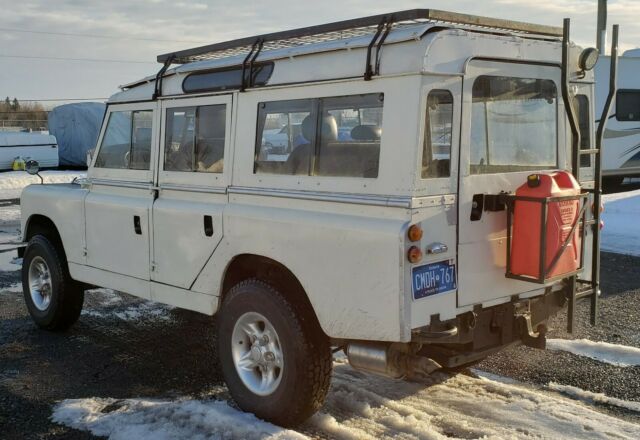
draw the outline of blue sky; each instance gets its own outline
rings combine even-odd
[[[117,86],[156,72],[159,66],[154,63],[156,55],[174,50],[256,34],[411,8],[431,8],[560,26],[564,17],[572,17],[573,39],[584,46],[594,46],[597,0],[397,0],[392,2],[371,0],[326,0],[310,2],[286,0],[252,1],[214,0],[177,1],[166,0],[0,0],[0,96],[16,96],[20,99],[86,98],[104,98],[117,91]],[[614,22],[621,25],[621,45],[624,50],[640,46],[640,0],[609,0],[609,28]],[[48,59],[16,58],[12,57],[87,58],[112,61],[89,62]],[[96,38],[89,35],[110,37]]]

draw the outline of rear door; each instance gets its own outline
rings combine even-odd
[[[229,154],[231,130],[232,95],[223,95],[213,97],[178,99],[163,101],[158,182],[158,196],[153,205],[153,227],[152,280],[189,290],[222,238],[222,213],[227,201],[226,189],[230,179],[230,165],[224,163]]]
[[[565,144],[564,131],[564,119],[557,115],[565,115],[560,94],[560,68],[551,66],[484,61],[477,60],[470,63],[464,81],[463,92],[464,96],[459,178],[458,285],[458,307],[484,303],[518,294],[539,290],[539,285],[505,278],[506,262],[506,211],[491,212],[483,210],[482,195],[514,191],[534,172],[555,170],[566,163],[566,149],[557,147]]]

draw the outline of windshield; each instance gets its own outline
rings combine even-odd
[[[552,80],[542,79],[532,79],[485,75],[476,78],[473,87],[471,132],[471,174],[482,174],[531,170],[557,167],[557,129],[558,114],[556,85]]]

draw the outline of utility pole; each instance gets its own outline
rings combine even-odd
[[[606,49],[606,40],[607,18],[607,0],[598,0],[597,34],[596,39],[597,43],[596,46],[598,50],[601,55],[605,55]]]

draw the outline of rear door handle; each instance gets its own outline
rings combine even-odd
[[[138,215],[134,216],[134,228],[135,232],[137,235],[141,235],[142,233],[140,218],[140,216],[136,216]]]
[[[208,215],[204,215],[204,230],[205,234],[208,238],[212,236],[214,231],[213,232],[212,216]]]

